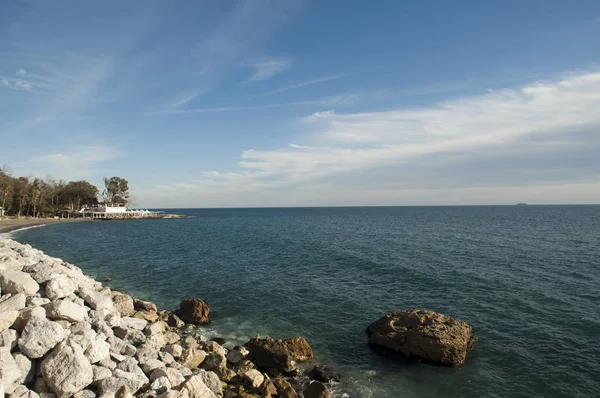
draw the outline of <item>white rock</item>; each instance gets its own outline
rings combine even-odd
[[[8,294],[4,296],[2,296],[2,300],[0,300],[0,312],[3,312],[13,310],[20,310],[24,308],[26,303],[27,296],[22,293],[12,295]]]
[[[41,372],[49,387],[53,391],[61,398],[70,396],[92,383],[93,379],[93,370],[91,365],[85,356],[81,347],[74,343],[63,342],[56,347],[42,362],[41,367]]]
[[[142,366],[143,371],[146,375],[150,375],[155,369],[164,368],[166,368],[166,364],[163,362],[157,359],[149,359],[149,360],[145,362]]]
[[[133,380],[126,378],[121,378],[113,376],[112,377],[106,378],[98,382],[98,389],[101,397],[106,398],[113,398],[118,390],[122,387],[126,386],[133,392],[137,391],[136,384]]]
[[[111,296],[101,292],[96,291],[88,287],[80,287],[79,294],[81,298],[83,298],[88,305],[95,310],[104,309],[114,312],[115,311]]]
[[[99,381],[112,376],[112,370],[108,368],[102,366],[98,366],[92,365],[93,371],[93,384],[97,384]]]
[[[143,344],[137,347],[137,351],[135,355],[136,358],[140,364],[144,364],[151,359],[156,359],[159,352],[158,349],[150,344]]]
[[[76,290],[77,286],[70,278],[65,275],[56,275],[49,280],[46,285],[45,291],[47,297],[51,300],[55,300],[66,297],[70,295]]]
[[[173,390],[169,390],[159,395],[158,394],[158,398],[191,398],[189,394],[188,390],[185,389],[181,391]]]
[[[186,390],[191,398],[217,398],[217,396],[204,382],[202,377],[198,375],[194,375],[189,378],[183,385],[182,391]]]
[[[40,392],[38,393],[40,398],[56,398],[56,394],[51,392]],[[44,380],[41,378],[40,378],[40,379]]]
[[[159,358],[166,364],[168,365],[174,362],[175,360],[173,356],[170,353],[161,351],[158,354]]]
[[[131,381],[136,388],[132,388],[132,392],[136,391],[149,382],[148,378],[139,367],[135,371],[131,372],[127,372],[120,369],[113,370],[113,376],[122,379],[127,379]]]
[[[84,320],[87,314],[85,307],[80,306],[73,302],[66,300],[57,300],[45,306],[46,311],[48,318],[53,319],[59,319],[66,320],[72,322],[80,322]]]
[[[180,341],[181,340],[181,336],[177,333],[170,331],[168,331],[163,334],[165,344],[173,344]]]
[[[119,314],[115,313],[111,313],[107,315],[106,315],[104,319],[108,326],[112,328],[117,327],[121,325],[121,318]]]
[[[113,329],[115,336],[120,338],[132,344],[136,345],[141,344],[146,342],[146,337],[141,330],[133,329],[129,329],[118,327]]]
[[[27,323],[18,341],[19,349],[30,358],[39,358],[43,356],[65,338],[65,330],[58,323],[50,321],[44,318],[32,317]]]
[[[21,378],[21,371],[10,352],[9,348],[3,347],[0,350],[0,383],[4,388],[4,393],[10,394],[17,386],[16,382]]]
[[[165,329],[165,323],[161,321],[157,321],[157,322],[152,323],[145,328],[144,332],[147,336],[151,336],[164,333]]]
[[[85,354],[86,356],[92,364],[99,362],[101,360],[110,356],[110,344],[105,341],[104,335],[98,334],[97,336],[86,349]]]
[[[28,307],[19,311],[19,315],[13,324],[12,328],[20,332],[22,331],[31,317],[46,318],[46,310],[42,307]]]
[[[71,328],[71,333],[68,339],[70,342],[78,344],[81,348],[85,351],[97,337],[100,333],[96,333],[93,329],[91,329],[90,325],[85,322],[75,323]]]
[[[128,372],[133,372],[137,371],[138,363],[135,359],[136,358],[132,358],[128,357],[117,365],[117,369],[119,369]]]
[[[38,307],[43,306],[51,302],[51,300],[47,298],[35,297],[28,297],[26,303],[28,307]]]
[[[109,358],[104,358],[98,362],[98,365],[105,367],[111,370],[111,371],[115,369],[117,365],[116,363]]]
[[[20,385],[10,394],[10,398],[39,398],[39,395],[34,391],[29,390],[26,386]]]
[[[18,335],[17,331],[16,331],[12,329],[7,329],[0,333],[0,347],[3,347],[8,348],[12,351],[16,346],[17,345]]]
[[[19,312],[15,310],[10,310],[12,311],[8,311],[0,312],[0,332],[4,331],[12,326],[16,320],[19,314]]]
[[[255,369],[251,369],[244,373],[244,377],[249,383],[252,387],[257,389],[261,386],[264,381],[264,377],[262,373],[259,371]]]
[[[146,320],[130,317],[122,317],[121,320],[121,325],[119,325],[123,328],[130,329],[142,330],[146,327],[148,323]]]
[[[183,348],[180,345],[176,344],[172,344],[164,347],[160,350],[170,353],[174,358],[180,358],[183,352]]]
[[[154,382],[157,379],[161,377],[166,377],[169,381],[172,387],[176,387],[185,381],[185,379],[177,369],[169,368],[160,368],[153,371],[150,376],[150,381]]]
[[[73,395],[73,398],[95,398],[96,396],[96,395],[93,391],[86,389],[85,389],[78,392]]]
[[[161,376],[152,382],[150,386],[150,389],[156,391],[156,393],[160,394],[167,391],[168,390],[172,388],[171,384],[169,380],[166,376]]]
[[[121,316],[129,316],[135,313],[133,299],[129,295],[123,294],[116,294],[113,298],[113,303],[115,308]]]
[[[39,289],[38,283],[28,274],[22,271],[10,270],[0,270],[0,281],[3,294],[10,293],[12,294],[23,293],[30,296],[34,295]]]
[[[29,384],[35,380],[36,367],[34,362],[21,353],[14,353],[13,357],[17,365],[21,371],[21,377],[17,381],[18,384]]]

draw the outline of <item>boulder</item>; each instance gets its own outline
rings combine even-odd
[[[171,344],[173,345],[169,345],[162,348],[162,351],[170,353],[174,358],[180,358],[183,352],[183,348],[178,344]]]
[[[246,382],[252,387],[256,389],[258,389],[263,383],[265,379],[263,374],[259,371],[255,369],[251,369],[246,372],[243,376]]]
[[[315,357],[307,341],[301,337],[296,337],[285,340],[275,340],[269,337],[263,339],[258,336],[244,345],[249,350],[249,356],[260,369],[273,371],[277,372],[281,371],[290,372],[295,365],[296,361],[301,362]]]
[[[102,334],[98,334],[95,339],[91,342],[85,351],[85,354],[89,361],[89,362],[93,364],[98,362],[105,358],[108,358],[110,355],[110,344],[107,342]]]
[[[208,303],[201,299],[195,298],[197,299],[185,299],[181,301],[178,313],[179,317],[186,323],[191,324],[206,324],[210,322],[209,314],[210,312],[210,307]]]
[[[15,322],[19,314],[19,312],[15,310],[9,310],[11,311],[0,312],[0,332],[4,331],[11,327]]]
[[[111,369],[107,368],[108,367],[92,365],[93,373],[93,380],[92,384],[96,386],[99,381],[112,376],[112,372]]]
[[[145,320],[132,317],[124,317],[122,318],[121,319],[120,326],[123,328],[130,329],[134,329],[142,331],[148,324],[149,323]]]
[[[0,389],[3,385],[4,389],[4,392],[8,394],[14,390],[17,386],[16,382],[21,378],[22,374],[21,370],[15,361],[8,348],[2,347],[0,350]]]
[[[153,381],[150,386],[150,389],[155,391],[158,395],[166,391],[171,389],[171,384],[169,380],[166,376],[162,376]]]
[[[184,349],[179,360],[182,364],[190,368],[197,368],[203,363],[207,356],[206,352],[195,347]]]
[[[42,307],[28,307],[19,311],[18,317],[13,324],[12,328],[20,332],[23,330],[29,320],[33,317],[46,318],[46,310]]]
[[[277,393],[278,398],[298,398],[298,395],[289,382],[282,378],[277,378],[272,381],[277,390],[278,394]]]
[[[6,329],[0,333],[0,347],[4,347],[9,349],[11,351],[16,347],[18,338],[18,332],[12,329]]]
[[[1,289],[3,294],[10,293],[12,294],[23,293],[29,296],[35,295],[39,288],[38,283],[27,273],[15,270],[0,270],[0,279]]]
[[[157,308],[155,304],[151,302],[135,299],[133,301],[134,305],[134,309],[137,311],[150,311],[157,312]]]
[[[405,311],[389,313],[370,325],[367,329],[370,344],[404,356],[410,359],[421,360],[434,364],[450,366],[458,366],[462,365],[477,339],[472,331],[472,327],[467,323],[436,312],[415,309]]]
[[[27,323],[18,341],[18,346],[21,351],[30,358],[41,358],[49,351],[53,349],[56,345],[64,339],[65,335],[65,329],[59,324],[40,317],[31,317]]]
[[[136,391],[149,382],[148,378],[139,367],[135,366],[130,372],[119,369],[113,370],[113,376],[122,379],[126,379],[131,382],[126,385],[131,388],[132,392]]]
[[[236,364],[240,363],[243,359],[245,359],[248,354],[248,350],[244,347],[237,347],[230,351],[227,355],[227,361],[232,364]]]
[[[35,380],[36,367],[34,362],[21,353],[16,353],[12,355],[15,361],[15,362],[21,371],[21,377],[17,381],[18,384],[29,384]]]
[[[41,372],[51,390],[57,394],[58,398],[68,397],[89,385],[93,382],[93,369],[80,346],[74,343],[63,342],[56,347],[42,362],[41,367]]]
[[[215,372],[209,371],[200,370],[195,375],[200,377],[206,386],[214,393],[218,396],[223,396],[223,386],[219,377]]]
[[[5,294],[0,301],[0,313],[13,310],[20,310],[25,308],[27,296],[22,293],[12,295],[8,294]]]
[[[328,388],[324,383],[315,381],[309,384],[308,386],[304,391],[304,398],[330,398],[331,394]]]
[[[128,295],[119,293],[113,296],[112,300],[115,308],[121,316],[126,317],[133,315],[135,312],[133,299]]]
[[[84,320],[87,314],[86,308],[79,305],[75,303],[65,299],[66,300],[57,300],[49,304],[44,307],[46,311],[48,318],[53,319],[57,319],[66,320],[70,322],[80,322]]]
[[[153,311],[137,311],[131,316],[134,318],[140,319],[144,320],[148,322],[155,322],[159,317],[158,313]]]
[[[153,382],[159,378],[164,377],[168,379],[171,386],[176,387],[185,381],[185,379],[181,373],[177,369],[169,368],[158,368],[153,371],[148,379]]]
[[[135,381],[127,378],[121,378],[113,376],[103,379],[98,382],[98,390],[100,395],[104,397],[109,398],[115,397],[118,391],[125,386],[131,391],[136,391],[136,385]]]
[[[80,297],[84,299],[87,304],[92,308],[96,310],[105,309],[111,312],[115,311],[113,303],[112,298],[109,294],[102,292],[96,291],[89,287],[79,288],[79,293]]]
[[[150,375],[155,369],[164,368],[166,368],[166,364],[163,362],[157,359],[150,359],[142,365],[142,369],[146,375]]]
[[[55,300],[66,297],[70,295],[77,289],[77,285],[68,277],[65,275],[56,275],[51,278],[47,283],[45,289],[47,299],[48,298],[51,300]]]
[[[185,324],[177,315],[172,312],[168,312],[165,317],[165,321],[168,325],[168,326],[176,328],[181,328],[185,326]]]
[[[217,396],[204,382],[202,376],[198,375],[193,375],[183,384],[182,389],[182,393],[185,389],[188,393],[190,398],[217,398]]]
[[[319,365],[315,365],[308,376],[314,380],[319,381],[325,383],[336,382],[340,382],[341,378],[340,374],[335,373],[330,369],[328,367]]]

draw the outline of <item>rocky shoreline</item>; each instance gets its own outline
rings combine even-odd
[[[96,397],[197,398],[239,397],[324,398],[330,396],[329,386],[340,379],[326,368],[316,365],[307,376],[297,368],[296,363],[312,360],[314,355],[308,342],[302,337],[279,340],[257,337],[228,351],[217,338],[207,342],[193,332],[197,326],[210,322],[210,306],[200,298],[183,300],[176,311],[158,310],[153,303],[139,300],[114,290],[87,276],[76,266],[46,255],[30,246],[5,238],[0,238],[0,396],[6,395],[12,398],[61,398],[65,397],[88,398]]]

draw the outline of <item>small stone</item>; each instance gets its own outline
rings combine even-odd
[[[178,386],[186,380],[177,369],[169,368],[160,368],[153,371],[150,376],[150,381],[154,382],[156,380],[161,377],[166,377],[169,381],[172,387]]]
[[[112,376],[112,370],[106,367],[102,366],[100,366],[92,365],[93,373],[93,384],[97,384],[99,381]]]
[[[164,368],[166,368],[166,364],[163,362],[157,359],[151,359],[147,361],[142,365],[142,369],[146,375],[150,375],[155,369]]]
[[[165,323],[161,321],[157,321],[149,325],[144,329],[144,333],[148,336],[152,336],[158,334],[162,334],[165,330]]]
[[[179,362],[190,368],[196,368],[200,366],[205,360],[207,356],[207,354],[205,351],[192,347],[183,351]]]
[[[134,299],[134,309],[140,311],[150,311],[157,312],[157,308],[155,304],[151,302],[142,300]]]
[[[261,386],[264,381],[264,377],[262,373],[256,369],[252,369],[243,374],[244,378],[253,388],[257,389]]]
[[[110,356],[110,344],[104,340],[104,335],[99,334],[90,344],[85,351],[85,355],[92,364],[99,362],[101,360]]]
[[[96,395],[93,391],[86,389],[85,389],[78,392],[73,395],[73,398],[95,398],[96,396]]]
[[[143,330],[148,324],[148,322],[142,319],[140,319],[132,317],[125,317],[121,318],[121,325],[119,325],[123,328],[130,329]]]
[[[228,354],[227,357],[228,362],[232,363],[233,364],[237,364],[241,362],[248,354],[248,350],[243,347],[239,347],[241,348],[231,350]]]
[[[2,312],[0,314],[0,331],[4,331],[11,327],[14,323],[18,317],[19,313],[17,310],[10,310],[12,311],[8,311]]]
[[[163,334],[164,338],[165,344],[173,344],[181,340],[181,338],[179,334],[171,331],[169,331]]]
[[[173,345],[169,345],[162,348],[162,351],[170,353],[174,358],[180,358],[183,352],[183,348],[180,345],[176,344],[171,344]]]
[[[35,380],[35,376],[36,370],[35,363],[22,353],[18,352],[13,355],[14,360],[21,372],[21,377],[17,381],[18,384],[29,384]]]
[[[171,384],[169,380],[166,376],[161,376],[155,380],[151,383],[150,388],[160,394],[167,391],[167,390],[171,389]]]
[[[154,322],[158,320],[159,316],[157,312],[153,311],[137,311],[131,316],[134,318],[145,320],[148,322]]]
[[[6,294],[2,296],[2,300],[0,303],[0,313],[8,311],[15,310],[19,311],[25,308],[27,296],[23,293],[13,294],[15,295]]]

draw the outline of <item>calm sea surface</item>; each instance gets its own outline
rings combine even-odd
[[[496,207],[415,207],[177,210],[197,218],[79,223],[54,225],[13,233],[13,237],[79,266],[92,277],[112,279],[111,286],[137,297],[149,299],[166,308],[175,308],[183,297],[202,297],[212,305],[213,322],[204,332],[207,336],[216,333],[227,338],[231,344],[243,342],[256,334],[278,337],[305,336],[314,348],[319,362],[342,372],[344,382],[335,388],[337,396],[372,397],[600,397],[600,206],[500,206]],[[471,322],[480,340],[463,368],[445,368],[399,362],[378,355],[369,349],[364,328],[387,312],[418,307],[437,311]]]

